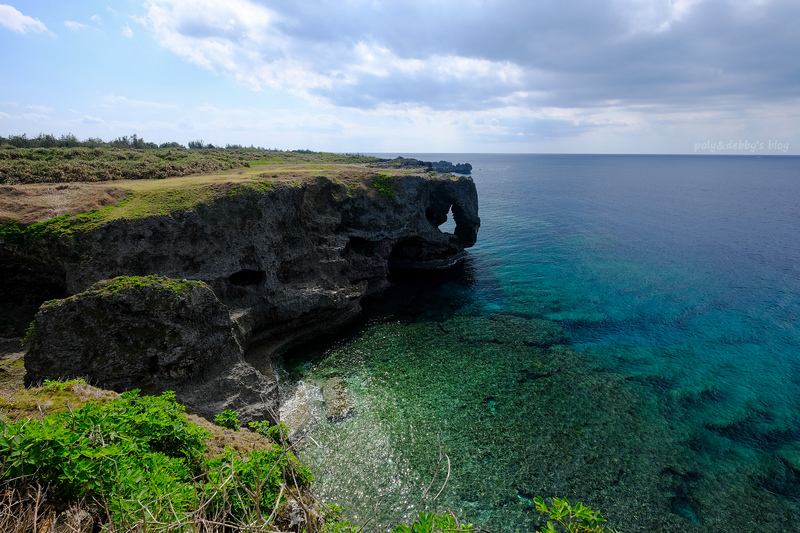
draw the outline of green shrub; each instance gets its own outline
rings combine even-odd
[[[37,335],[36,325],[36,321],[34,319],[29,325],[27,329],[25,334],[21,340],[21,345],[28,345],[33,342]]]
[[[261,421],[251,422],[248,424],[251,429],[258,434],[264,436],[269,436],[268,434],[270,426],[270,422],[267,420],[263,420]]]
[[[174,393],[168,392],[160,396],[139,396],[136,390],[104,404],[88,403],[80,409],[5,425],[0,442],[0,477],[4,487],[15,487],[23,494],[38,487],[48,487],[48,497],[54,501],[68,503],[83,500],[108,513],[104,518],[108,531],[140,531],[143,524],[158,522],[175,525],[175,531],[192,530],[190,524],[270,524],[274,509],[289,496],[298,498],[299,489],[312,481],[311,472],[290,452],[276,445],[241,456],[226,448],[224,455],[209,460],[203,457],[209,433],[188,421],[184,408],[176,402]],[[48,382],[47,387],[65,388],[81,380],[70,382]]]
[[[349,521],[344,519],[342,515],[344,509],[340,506],[335,504],[324,505],[324,523],[320,533],[356,533],[360,528],[353,526]]]
[[[287,441],[290,433],[289,429],[284,423],[280,422],[276,425],[270,426],[267,432],[266,436],[275,442],[281,444]]]
[[[390,197],[396,194],[394,187],[395,178],[388,174],[381,173],[375,176],[372,183],[372,187],[378,191],[382,196]]]
[[[85,379],[81,378],[67,381],[53,380],[44,380],[43,385],[47,390],[58,391],[71,390],[74,385],[81,383],[85,383]]]
[[[271,426],[269,421],[263,420],[264,421],[250,422],[249,425],[256,433],[269,438],[274,442],[280,444],[287,440],[290,433],[289,428],[282,422]]]
[[[611,529],[607,530],[599,524],[607,520],[598,512],[593,511],[590,507],[579,502],[573,506],[566,499],[552,498],[552,507],[548,507],[542,497],[538,496],[533,499],[536,509],[547,516],[558,524],[568,533],[603,533],[607,531],[613,533]],[[555,533],[559,531],[552,522],[548,521],[544,533]]]
[[[187,509],[194,500],[190,480],[204,450],[207,432],[188,422],[183,406],[176,403],[174,393],[168,392],[158,397],[138,397],[138,391],[131,391],[116,400],[103,404],[88,403],[78,410],[49,415],[38,421],[23,421],[6,425],[4,435],[0,439],[0,478],[27,480],[52,487],[58,499],[76,501],[84,497],[97,501],[104,500],[113,516],[126,516],[133,508],[141,510],[140,501],[156,502],[168,500],[175,509]],[[167,518],[169,505],[162,508],[155,502],[149,511]],[[50,387],[66,386],[70,383],[48,382]]]
[[[230,448],[222,455],[208,462],[207,482],[204,487],[205,497],[211,501],[210,508],[216,513],[223,510],[240,520],[247,521],[252,515],[261,513],[268,514],[277,504],[287,479],[293,480],[299,486],[307,486],[313,479],[311,472],[297,460],[293,454],[278,446],[274,446],[267,450],[255,450],[248,457],[240,458]]]
[[[451,514],[423,513],[421,511],[409,525],[402,524],[398,524],[391,533],[428,533],[457,531],[475,531],[473,524],[459,523],[455,516]]]
[[[226,409],[221,413],[215,416],[214,419],[215,424],[228,429],[235,430],[235,431],[240,429],[240,423],[238,417],[238,413],[229,409]]]

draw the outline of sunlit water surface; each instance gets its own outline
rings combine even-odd
[[[376,517],[385,529],[415,511],[434,474],[441,449],[447,456],[442,465],[422,507],[454,510],[461,518],[497,532],[531,531],[542,525],[531,501],[535,495],[568,497],[603,511],[611,526],[624,531],[796,531],[800,518],[800,159],[792,157],[628,156],[422,154],[419,159],[471,162],[480,200],[481,231],[468,259],[451,272],[394,278],[395,287],[367,303],[363,319],[336,336],[302,346],[284,356],[281,382],[286,420],[311,417],[299,451],[315,473],[320,498],[343,505],[354,524]],[[321,390],[331,377],[343,378],[355,405],[354,415],[340,421],[326,420]]]

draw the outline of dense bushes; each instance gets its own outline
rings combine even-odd
[[[175,143],[167,143],[164,148],[140,149],[109,146],[97,147],[78,146],[22,148],[6,143],[0,137],[0,184],[8,185],[38,183],[91,182],[127,179],[159,179],[228,170],[255,164],[285,164],[314,162],[323,163],[362,163],[374,161],[373,157],[350,154],[291,152],[255,148],[197,149],[188,150]]]
[[[9,184],[112,181],[123,179],[158,179],[227,170],[243,166],[247,161],[259,157],[245,151],[234,151],[212,150],[192,151],[181,149],[140,150],[113,148],[20,148],[6,147],[0,150],[0,183]]]
[[[188,421],[183,407],[176,403],[174,393],[169,392],[157,397],[140,396],[134,390],[106,404],[88,403],[80,409],[5,425],[0,442],[0,475],[7,491],[9,486],[48,487],[49,505],[61,508],[72,502],[85,501],[98,522],[107,524],[110,531],[144,530],[146,524],[170,524],[176,530],[202,523],[227,524],[234,532],[239,525],[257,522],[267,526],[287,497],[300,498],[300,489],[311,482],[311,473],[288,451],[275,444],[244,456],[227,449],[223,455],[210,459],[204,458],[206,431]]]

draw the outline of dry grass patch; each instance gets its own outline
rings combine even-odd
[[[125,198],[126,191],[120,187],[87,183],[62,183],[58,184],[0,185],[0,224],[15,220],[24,225],[36,223],[69,213],[76,214],[97,210],[119,203]]]
[[[226,447],[243,456],[249,454],[255,450],[264,449],[268,449],[271,445],[273,441],[268,438],[246,429],[234,430],[224,428],[196,415],[190,414],[188,417],[189,421],[199,426],[210,433],[211,437],[205,440],[208,447],[204,455],[207,459],[221,455],[225,452]]]

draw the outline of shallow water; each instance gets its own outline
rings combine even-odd
[[[423,505],[453,509],[464,519],[496,531],[530,531],[541,524],[530,499],[537,494],[583,501],[602,511],[613,527],[627,531],[793,531],[800,518],[800,241],[800,159],[779,157],[431,155],[419,158],[471,163],[480,201],[481,231],[468,260],[449,273],[394,279],[395,287],[367,304],[363,320],[337,335],[286,353],[281,389],[289,401],[299,385],[304,400],[291,409],[312,418],[301,452],[316,474],[321,498],[343,504],[354,523],[376,516],[386,528],[416,509],[436,467],[440,447],[450,460],[450,475],[440,497],[433,501],[447,471],[445,461]],[[329,377],[343,377],[355,404],[355,415],[337,423],[325,420],[320,389]]]

